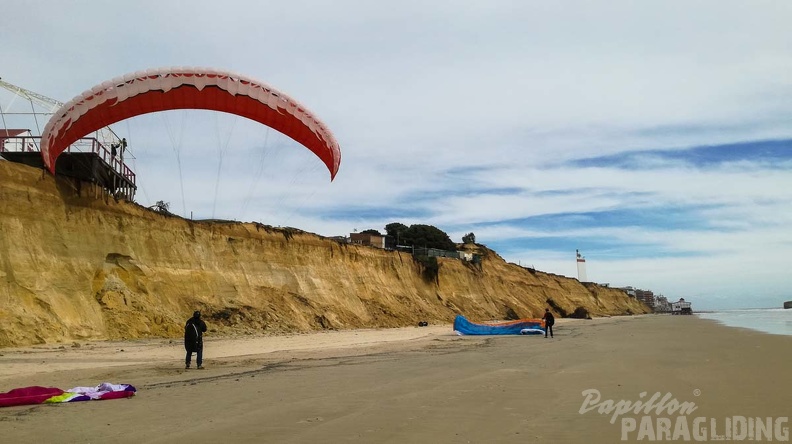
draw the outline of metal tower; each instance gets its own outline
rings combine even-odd
[[[587,282],[586,269],[585,259],[579,252],[579,250],[576,250],[577,269],[578,279],[581,282]]]
[[[28,101],[30,104],[31,111],[22,113],[17,112],[13,113],[9,112],[13,99],[4,110],[2,104],[0,104],[0,117],[2,117],[3,129],[9,129],[6,120],[6,115],[23,115],[32,116],[36,124],[37,136],[40,136],[44,127],[49,119],[64,103],[18,86],[5,81],[0,78],[0,87],[1,87]],[[116,135],[110,127],[106,127],[97,131],[96,138],[102,143],[107,146],[120,142],[120,138]],[[45,110],[36,110],[35,103]],[[39,122],[39,115],[46,119],[42,122]]]

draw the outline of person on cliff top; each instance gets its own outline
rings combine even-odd
[[[189,369],[190,367],[192,353],[196,353],[197,355],[196,359],[197,369],[203,369],[202,362],[203,343],[202,338],[202,334],[207,331],[206,323],[202,320],[200,311],[195,311],[192,317],[187,320],[185,327],[184,345],[186,350],[185,369]]]
[[[124,152],[126,151],[127,147],[127,142],[125,138],[122,138],[119,145],[120,159],[121,165],[125,164],[124,163]]]
[[[553,337],[553,332],[554,318],[553,314],[549,310],[547,307],[546,310],[542,318],[545,322],[545,338],[549,337],[548,336],[548,331],[551,338]]]

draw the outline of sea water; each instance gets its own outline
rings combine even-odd
[[[726,326],[741,327],[755,330],[772,334],[785,335],[792,335],[792,309],[775,308],[773,309],[750,309],[728,310],[700,313],[695,314],[701,318],[714,320]]]

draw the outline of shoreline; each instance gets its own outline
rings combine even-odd
[[[783,351],[792,346],[792,338],[732,328],[693,316],[641,316],[559,321],[555,340],[534,336],[457,336],[448,326],[303,334],[274,345],[272,337],[207,340],[206,370],[184,370],[182,344],[139,344],[139,350],[109,352],[106,361],[96,349],[86,368],[68,368],[81,358],[83,347],[65,352],[48,372],[0,376],[0,391],[27,385],[50,385],[62,388],[106,382],[134,384],[139,390],[137,396],[124,400],[0,408],[0,433],[11,442],[53,441],[53,435],[64,442],[102,441],[167,443],[179,440],[241,442],[392,442],[483,443],[515,441],[613,443],[623,435],[621,419],[640,421],[647,415],[623,415],[611,425],[611,416],[583,410],[586,390],[596,390],[602,399],[640,401],[640,393],[659,393],[696,406],[695,412],[685,417],[689,428],[696,417],[712,418],[722,428],[724,418],[778,418],[789,414],[792,363]],[[10,355],[0,349],[0,370],[12,357],[18,365],[40,366],[39,356],[57,356],[58,349]],[[638,431],[626,431],[628,443],[636,440]],[[648,414],[654,423],[669,414]],[[134,353],[153,358],[142,365]]]
[[[774,308],[769,309],[745,309],[702,313],[697,315],[698,319],[711,321],[726,327],[742,329],[778,336],[792,336],[792,312],[786,313],[784,309]]]

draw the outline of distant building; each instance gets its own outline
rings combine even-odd
[[[678,302],[672,303],[672,309],[671,313],[674,314],[687,315],[692,314],[692,307],[690,302],[686,302],[684,298],[680,298]]]
[[[385,247],[385,236],[378,235],[366,233],[350,233],[350,243],[374,247],[384,249]]]
[[[656,295],[654,303],[654,311],[660,313],[667,313],[672,311],[672,305],[667,299],[667,298],[661,295]]]
[[[645,304],[650,307],[654,307],[655,303],[655,297],[653,292],[649,290],[643,290],[635,289],[636,298]]]
[[[635,298],[636,296],[636,292],[634,288],[630,286],[626,286],[628,287],[621,287],[620,289],[624,291],[629,297]]]

